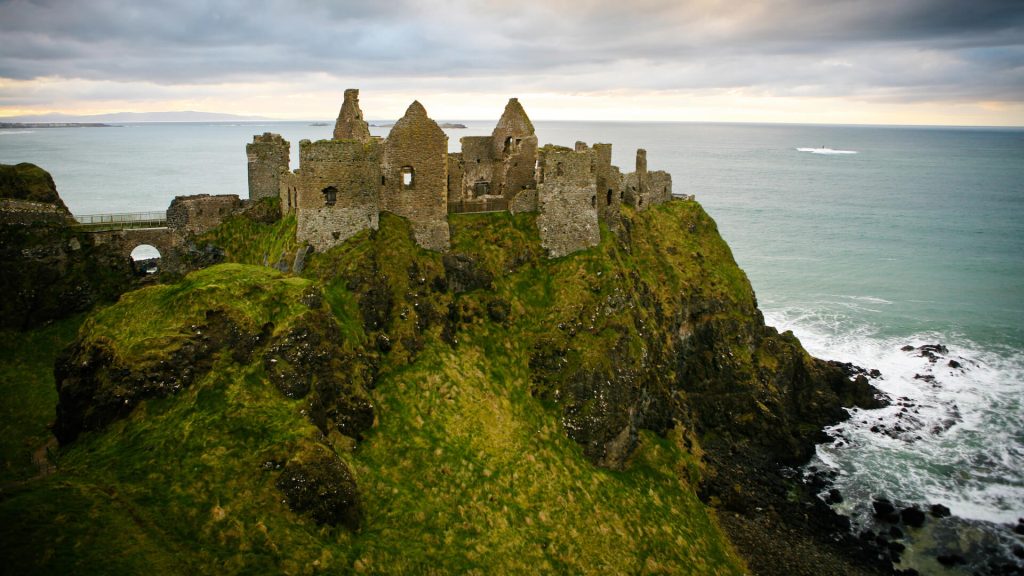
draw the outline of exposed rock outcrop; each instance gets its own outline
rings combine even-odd
[[[89,309],[99,302],[112,300],[135,284],[130,262],[108,246],[98,245],[90,235],[74,228],[70,213],[59,196],[51,176],[44,170],[32,164],[23,163],[15,166],[0,165],[0,292],[0,328],[25,329]]]

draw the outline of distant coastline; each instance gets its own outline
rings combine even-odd
[[[83,128],[106,127],[118,127],[110,124],[100,123],[59,122],[34,122],[16,123],[0,122],[0,129],[27,129],[50,128]]]

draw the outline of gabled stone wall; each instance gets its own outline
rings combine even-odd
[[[448,165],[447,136],[437,124],[427,116],[426,109],[418,102],[413,102],[404,115],[393,127],[384,144],[381,187],[381,208],[406,218],[411,222],[415,239],[419,245],[432,250],[448,249],[450,236],[447,220],[448,196]]]
[[[533,125],[517,98],[510,98],[501,117],[492,133],[492,156],[495,162],[492,180],[493,193],[511,200],[523,190],[536,188],[535,174],[538,142]]]

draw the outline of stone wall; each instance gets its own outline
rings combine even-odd
[[[538,209],[538,193],[536,189],[528,189],[522,191],[515,195],[509,206],[509,211],[513,214],[529,212],[536,212]]]
[[[588,149],[577,152],[566,149],[550,148],[544,152],[542,169],[543,181],[538,186],[539,213],[537,220],[542,245],[551,257],[559,257],[597,245],[600,241],[600,231],[598,219],[596,178],[595,174],[596,156],[595,151]]]
[[[359,106],[358,99],[359,90],[355,89],[346,89],[344,93],[344,100],[337,119],[333,135],[333,139],[351,139],[365,142],[371,138],[369,130]]]
[[[612,144],[596,143],[592,146],[595,154],[595,181],[597,193],[597,204],[599,219],[607,224],[613,230],[618,229],[621,222],[621,197],[622,177],[619,169],[611,164],[612,150]]]
[[[648,205],[654,205],[666,202],[672,199],[672,182],[671,175],[664,171],[648,171],[647,189],[646,192],[648,199]]]
[[[393,127],[384,145],[384,158],[382,166],[381,208],[406,218],[411,222],[415,239],[419,245],[432,250],[443,250],[448,248],[450,235],[447,221],[448,195],[448,165],[447,136],[437,124],[427,116],[426,111],[419,102],[413,102],[403,117]]]
[[[286,175],[282,182],[282,190],[294,190],[293,207],[297,216],[297,239],[308,243],[320,252],[337,245],[363,229],[376,229],[378,225],[381,147],[379,139],[371,139],[363,142],[354,140],[323,140],[315,142],[304,140],[300,142],[300,168],[297,173]]]
[[[249,199],[255,200],[278,197],[280,190],[280,174],[289,170],[290,144],[279,135],[267,132],[262,135],[253,136],[253,143],[247,144]]]
[[[448,172],[447,176],[448,202],[451,203],[459,202],[464,198],[463,193],[464,187],[463,183],[464,177],[464,163],[463,154],[461,153],[448,153]]]
[[[73,223],[73,220],[64,206],[51,203],[2,198],[0,202],[0,224],[9,225],[20,225],[27,226],[37,224],[44,224],[67,225]]]
[[[536,168],[538,143],[532,123],[517,98],[510,98],[501,117],[492,133],[492,156],[495,162],[492,179],[493,194],[501,195],[510,200],[523,190],[536,188],[535,172]]]
[[[238,195],[216,195],[203,194],[188,196],[178,196],[173,199],[167,211],[167,226],[180,235],[184,236],[201,234],[221,224],[224,220],[243,205]]]
[[[646,151],[638,148],[636,159],[636,171],[625,175],[623,179],[623,203],[628,205],[639,211],[644,210],[651,206],[666,202],[672,198],[672,190],[671,177],[667,172],[661,171],[648,172],[647,165]]]
[[[287,171],[288,143],[274,133],[256,137],[247,147],[250,160],[250,198],[278,195],[283,213],[298,213],[298,239],[324,251],[365,228],[377,228],[380,210],[388,210],[410,221],[417,244],[432,250],[445,250],[449,244],[448,214],[496,210],[519,212],[538,211],[542,242],[552,256],[560,256],[595,245],[600,239],[599,221],[616,231],[621,225],[621,208],[624,204],[640,210],[671,199],[671,176],[661,171],[647,172],[646,150],[637,150],[635,171],[625,175],[611,163],[612,144],[577,142],[574,149],[549,145],[539,149],[533,125],[517,98],[510,99],[490,136],[468,136],[461,139],[461,153],[447,153],[447,137],[419,102],[413,102],[385,141],[371,136],[358,103],[358,90],[346,90],[332,140],[300,143],[300,168],[294,172]]]
[[[453,195],[453,199],[464,200],[470,200],[484,196],[498,195],[499,193],[494,183],[495,162],[493,156],[493,142],[491,137],[485,136],[473,136],[460,138],[463,161],[463,179],[459,190]]]

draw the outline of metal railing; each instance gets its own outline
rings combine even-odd
[[[486,199],[451,202],[448,203],[448,214],[474,213],[497,212],[508,211],[509,207],[509,201],[504,198],[492,198]]]
[[[166,227],[167,223],[166,211],[155,211],[153,212],[119,213],[80,215],[73,215],[79,227],[93,231],[144,228],[157,228]]]

